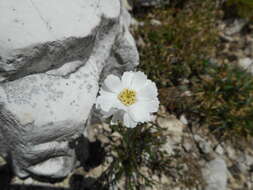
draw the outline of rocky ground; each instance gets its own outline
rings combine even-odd
[[[167,142],[163,148],[173,159],[171,172],[169,176],[153,175],[152,178],[158,183],[152,188],[142,187],[146,190],[151,189],[156,190],[253,190],[253,142],[252,138],[239,140],[232,137],[228,140],[220,140],[216,137],[206,128],[190,125],[184,114],[178,117],[167,112],[162,105],[155,119],[156,124],[163,128],[167,128]],[[111,161],[110,157],[105,156],[105,152],[110,151],[110,143],[109,136],[116,140],[122,138],[119,133],[112,133],[107,124],[99,124],[90,128],[89,133],[89,137],[91,148],[92,163],[89,168],[79,168],[65,180],[53,183],[43,182],[30,178],[22,180],[12,176],[4,160],[0,159],[1,172],[0,173],[0,189],[21,190],[49,190],[72,189],[76,190],[87,189],[99,189],[95,182],[110,165]],[[232,64],[238,64],[253,74],[253,25],[243,20],[225,20],[219,24],[220,36],[222,40],[222,51],[213,59],[223,59]],[[124,182],[120,182],[111,189],[124,189]],[[151,22],[155,25],[160,24],[160,21],[155,19]],[[134,22],[135,27],[140,27],[143,23]],[[104,155],[103,159],[98,155]],[[142,43],[139,39],[138,43]],[[175,167],[179,168],[176,171]]]
[[[226,59],[226,61],[232,64],[238,64],[245,69],[250,72],[253,73],[253,37],[252,33],[253,29],[253,25],[247,22],[246,20],[242,19],[238,19],[234,20],[227,20],[224,22],[220,24],[220,36],[223,42],[222,45],[223,51],[218,55]]]
[[[172,164],[180,169],[176,170],[172,167],[171,176],[165,176],[153,175],[152,178],[158,182],[153,188],[144,188],[142,189],[173,190],[251,190],[253,187],[253,158],[252,141],[242,142],[234,142],[228,141],[220,142],[211,134],[206,130],[200,128],[192,130],[187,125],[187,119],[183,116],[179,119],[172,115],[164,111],[162,106],[156,119],[157,124],[162,127],[167,129],[167,142],[163,148],[168,152],[171,157],[177,155]],[[14,177],[12,179],[10,173],[2,168],[1,179],[1,187],[13,190],[26,190],[30,189],[34,190],[73,189],[96,189],[95,180],[109,167],[111,158],[106,156],[102,165],[101,160],[88,169],[80,168],[63,181],[51,183],[47,182],[43,182],[30,178],[23,180]],[[109,151],[108,146],[109,140],[108,135],[116,139],[122,138],[119,133],[110,133],[111,131],[107,124],[92,126],[94,127],[89,131],[91,144],[96,151],[91,154],[95,162],[97,155],[101,155],[102,151]],[[113,189],[125,189],[122,181]],[[1,165],[5,164],[4,160],[1,160]],[[10,185],[7,184],[9,180]]]

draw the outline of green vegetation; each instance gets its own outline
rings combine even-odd
[[[228,0],[225,5],[226,7],[227,12],[231,12],[232,9],[235,15],[235,16],[239,16],[244,18],[253,19],[253,0]],[[227,13],[230,14],[232,13]]]
[[[216,7],[215,1],[207,0],[199,1],[197,0],[188,1],[180,8],[175,8],[167,7],[153,10],[147,15],[143,17],[139,16],[139,20],[142,20],[146,24],[135,31],[136,39],[141,38],[145,44],[144,47],[139,47],[141,58],[140,68],[149,76],[149,78],[155,81],[159,88],[161,102],[171,112],[177,115],[184,113],[192,124],[199,123],[203,126],[206,126],[222,135],[234,133],[240,135],[253,133],[253,123],[252,119],[253,113],[253,78],[249,74],[233,65],[225,64],[222,60],[211,61],[219,50],[219,40],[217,28],[217,20],[221,18],[221,10]],[[160,20],[162,24],[157,26],[150,24],[152,18]]]
[[[145,47],[139,49],[141,57],[141,63],[140,68],[144,70],[149,76],[160,88],[164,87],[173,86],[181,80],[191,74],[192,70],[198,69],[198,65],[202,65],[203,60],[212,55],[215,49],[218,39],[215,20],[217,16],[217,14],[214,9],[214,3],[204,0],[205,3],[189,3],[189,7],[181,9],[167,7],[167,8],[153,10],[150,14],[141,19],[145,22],[145,25],[135,32],[137,40],[139,35],[145,42]],[[162,22],[162,26],[151,26],[150,21],[154,17]]]
[[[146,14],[139,14],[137,19],[145,24],[135,29],[134,33],[139,45],[140,58],[141,62],[139,68],[145,72],[151,80],[155,81],[159,89],[159,93],[161,104],[165,106],[167,111],[179,116],[183,113],[187,116],[189,123],[192,127],[199,126],[209,128],[217,137],[224,136],[238,135],[239,137],[253,135],[253,77],[248,73],[237,66],[225,62],[222,57],[217,56],[221,46],[221,42],[219,39],[219,32],[217,28],[217,23],[223,16],[221,8],[217,6],[217,2],[212,0],[173,0],[170,5],[154,9],[143,10]],[[152,187],[156,182],[151,175],[156,174],[170,176],[173,167],[178,172],[180,168],[174,163],[186,163],[189,168],[189,173],[183,173],[181,182],[188,186],[196,186],[201,180],[200,174],[194,174],[194,170],[198,172],[195,159],[189,154],[185,157],[181,155],[176,155],[177,159],[162,151],[162,147],[166,142],[166,130],[154,124],[144,124],[133,129],[129,129],[122,126],[111,126],[113,132],[118,132],[122,137],[119,141],[115,141],[112,137],[109,137],[112,151],[112,162],[108,168],[101,177],[101,181],[107,185],[112,185],[123,181],[124,189],[140,189],[144,186],[148,186]],[[248,8],[253,5],[251,0],[229,0],[226,6],[238,3],[248,2]],[[152,19],[158,19],[162,24],[152,24]],[[238,9],[240,13],[240,7]]]
[[[242,135],[253,134],[253,77],[238,67],[224,64],[222,65],[213,65],[208,62],[203,63],[204,67],[203,74],[198,75],[198,79],[193,82],[191,89],[194,95],[193,101],[191,107],[188,111],[192,112],[188,115],[194,115],[201,118],[202,123],[209,126],[213,130],[223,132],[230,135],[233,133],[236,135]]]
[[[110,157],[113,158],[112,162],[109,167],[104,173],[101,177],[101,181],[106,185],[112,186],[118,183],[122,182],[124,188],[129,190],[138,189],[142,187],[151,187],[157,182],[151,178],[154,175],[165,175],[169,173],[171,158],[166,151],[161,150],[162,146],[166,143],[166,130],[154,124],[147,125],[145,124],[132,129],[119,125],[111,126],[113,132],[117,132],[123,137],[116,140],[109,136],[111,142],[110,144],[112,151]]]

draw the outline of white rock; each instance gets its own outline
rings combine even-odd
[[[241,31],[243,27],[247,24],[247,21],[244,19],[235,19],[233,23],[229,25],[225,32],[227,35],[232,35]]]
[[[150,23],[152,24],[150,25],[156,26],[160,26],[162,24],[159,20],[153,19],[151,19]]]
[[[244,153],[243,152],[239,158],[237,158],[238,167],[242,172],[246,172],[250,170],[252,165],[253,165],[253,157],[247,154]]]
[[[117,17],[120,13],[120,4],[118,0],[110,0],[110,4],[107,0],[77,0],[73,1],[65,0],[54,0],[49,2],[44,0],[28,1],[6,0],[2,0],[0,3],[0,25],[2,29],[0,31],[0,53],[4,49],[5,51],[23,48],[35,44],[62,39],[74,36],[79,37],[84,37],[90,34],[92,30],[98,26],[101,21],[101,16],[113,18]]]
[[[246,70],[252,73],[253,75],[253,59],[252,59],[248,57],[244,58],[239,59],[239,62],[238,62],[241,67]]]
[[[246,165],[250,167],[251,166],[253,165],[253,157],[247,154],[245,156],[246,159],[245,160]]]
[[[224,160],[220,158],[217,158],[207,163],[206,167],[202,169],[202,173],[205,181],[207,185],[205,188],[205,190],[226,190],[227,182],[227,168],[226,164]]]
[[[30,174],[59,178],[68,175],[76,166],[76,154],[73,148],[67,144],[86,132],[84,132],[85,126],[88,122],[98,92],[99,82],[109,74],[119,74],[126,70],[131,70],[138,64],[139,59],[134,40],[128,29],[131,19],[126,10],[122,7],[119,0],[34,0],[27,1],[13,0],[0,0],[0,7],[0,117],[0,154],[8,153],[12,160],[14,171],[19,177],[26,177]],[[84,146],[83,154],[87,155],[87,146]]]
[[[248,170],[249,169],[247,165],[243,162],[241,162],[239,161],[236,166],[237,166],[239,170],[243,173],[246,173]]]
[[[215,152],[221,155],[225,154],[224,153],[224,150],[221,145],[219,145],[215,148]]]
[[[33,179],[29,177],[30,178],[28,178],[24,180],[24,184],[29,185],[33,184],[34,183]]]
[[[106,169],[103,165],[99,165],[99,166],[95,168],[90,171],[89,172],[87,175],[89,177],[97,178],[101,176],[101,175],[104,171]]]
[[[111,135],[111,136],[114,140],[118,140],[122,139],[122,135],[121,134],[117,132],[113,132]]]
[[[12,112],[23,125],[33,122],[37,126],[41,126],[45,125],[49,122],[60,122],[63,120],[75,121],[78,123],[83,123],[88,118],[89,112],[86,111],[91,109],[92,106],[95,101],[98,88],[98,84],[95,77],[98,74],[93,71],[92,61],[90,62],[71,75],[66,79],[57,76],[45,74],[31,75],[15,81],[7,82],[1,85],[0,88],[4,90],[6,95],[5,108],[12,111]]]
[[[199,146],[203,152],[203,153],[207,154],[211,152],[212,150],[211,146],[209,142],[201,141],[200,143],[199,141]]]
[[[162,127],[162,128],[166,128],[168,131],[169,132],[174,134],[181,135],[183,131],[184,127],[185,128],[184,124],[180,121],[174,116],[170,115],[172,116],[166,117],[158,117],[157,120],[158,125]]]
[[[176,147],[176,143],[178,143],[173,140],[169,138],[171,137],[168,137],[165,144],[161,147],[162,152],[163,151],[166,151],[169,155],[173,155],[174,153],[174,148]]]
[[[228,155],[229,158],[235,160],[236,158],[236,156],[235,149],[228,145],[226,147],[226,151]]]
[[[188,152],[190,152],[193,147],[193,144],[190,142],[185,142],[183,145],[184,149]]]
[[[194,135],[194,139],[195,139],[199,146],[199,147],[203,153],[207,154],[211,152],[212,150],[211,144],[210,142],[205,140],[201,137],[197,135]]]
[[[180,117],[180,120],[183,124],[187,125],[188,123],[188,121],[184,114],[183,113]]]
[[[174,149],[176,149],[179,143],[180,144],[182,140],[183,131],[184,127],[185,127],[183,123],[176,118],[175,116],[171,115],[167,115],[163,117],[158,117],[157,120],[158,125],[163,128],[166,129],[166,133],[168,136],[166,140],[166,142],[162,147],[161,149],[166,151],[168,154],[173,155],[174,153]]]

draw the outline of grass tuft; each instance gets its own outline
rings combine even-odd
[[[191,1],[186,1],[182,8],[168,7],[151,10],[148,15],[137,17],[146,24],[134,32],[137,40],[141,38],[144,43],[139,49],[141,58],[140,69],[147,73],[149,78],[155,81],[159,88],[161,103],[167,107],[168,111],[177,115],[184,113],[191,124],[198,123],[202,126],[206,126],[212,130],[217,132],[221,135],[233,133],[239,135],[246,135],[253,134],[253,123],[252,119],[253,113],[253,80],[252,76],[236,66],[222,61],[212,61],[218,51],[221,43],[219,39],[219,32],[217,28],[217,22],[223,16],[215,1],[209,0],[198,1],[198,0]],[[154,26],[149,21],[154,18],[158,19],[162,24],[158,26]]]
[[[253,1],[251,0],[227,0],[225,4],[225,10],[228,16],[229,15],[230,15],[243,18],[249,19],[253,20]]]
[[[121,135],[122,138],[117,139],[116,141],[110,137],[110,144],[112,152],[109,156],[112,158],[112,162],[108,168],[101,177],[101,180],[104,186],[108,186],[112,187],[117,185],[118,187],[121,182],[124,189],[134,190],[135,189],[139,189],[142,187],[153,187],[158,181],[154,180],[151,176],[157,175],[159,176],[168,174],[170,169],[172,156],[169,156],[167,152],[162,150],[161,148],[166,142],[167,136],[164,134],[166,130],[154,124],[147,125],[147,124],[140,125],[133,129],[125,127],[119,124],[117,125],[111,126],[112,132],[116,132]]]

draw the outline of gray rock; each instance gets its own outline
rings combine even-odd
[[[224,160],[220,158],[217,158],[207,163],[207,165],[202,170],[202,174],[205,181],[207,185],[205,188],[205,190],[226,190],[227,182],[227,168],[226,164]]]
[[[234,148],[228,145],[226,147],[226,151],[229,158],[233,160],[234,160],[238,157],[236,157],[236,153]]]
[[[227,35],[232,35],[237,33],[241,31],[244,26],[248,23],[248,21],[244,19],[235,19],[230,25],[229,23],[225,31],[226,36]]]
[[[185,125],[188,125],[188,121],[184,114],[183,113],[180,117],[180,121]]]
[[[250,167],[251,166],[253,166],[253,157],[248,154],[246,154],[245,157],[245,164]]]
[[[184,143],[183,146],[186,151],[189,152],[192,150],[193,145],[192,144],[187,142],[188,143]]]
[[[215,152],[219,154],[219,155],[223,155],[224,154],[224,150],[222,146],[220,145],[219,145],[215,148]]]
[[[170,0],[129,0],[134,3],[132,4],[137,7],[154,7],[163,5],[171,3],[170,2]]]
[[[253,59],[252,59],[248,57],[244,58],[239,59],[238,64],[239,62],[239,66],[241,66],[241,67],[249,72],[251,72],[253,75]]]
[[[183,134],[183,130],[185,127],[185,125],[173,115],[166,115],[162,117],[157,117],[157,124],[161,127],[165,129],[166,129],[167,137],[166,142],[161,148],[161,150],[163,150],[167,152],[168,154],[172,155],[176,152],[173,150],[177,149],[179,144],[181,143]]]
[[[0,4],[0,18],[0,27],[5,30],[0,30],[0,140],[0,154],[5,157],[11,157],[15,173],[20,177],[26,177],[30,174],[54,178],[65,177],[79,164],[76,159],[76,149],[82,141],[82,159],[86,159],[88,155],[87,138],[79,142],[81,136],[86,134],[85,127],[89,121],[96,98],[100,81],[111,73],[120,74],[124,71],[133,69],[139,62],[138,53],[133,39],[128,29],[130,22],[129,15],[118,0],[79,0],[75,1],[61,0],[50,1],[40,0],[35,1],[3,0]]]
[[[236,160],[238,164],[237,165],[240,170],[241,171],[245,173],[245,172],[250,171],[250,170],[253,165],[253,157],[247,154],[244,153],[244,152],[236,159],[238,160]]]
[[[162,24],[159,20],[153,19],[151,19],[150,23],[152,24],[150,25],[156,26],[160,26]]]
[[[181,136],[183,132],[183,130],[185,127],[185,125],[179,120],[174,116],[172,115],[167,115],[169,116],[159,117],[157,118],[157,122],[160,127],[167,129],[168,132],[176,135]]]
[[[199,136],[198,135],[194,135],[194,138],[196,142],[197,142],[199,147],[203,153],[207,154],[211,152],[212,150],[211,143],[205,140]]]

